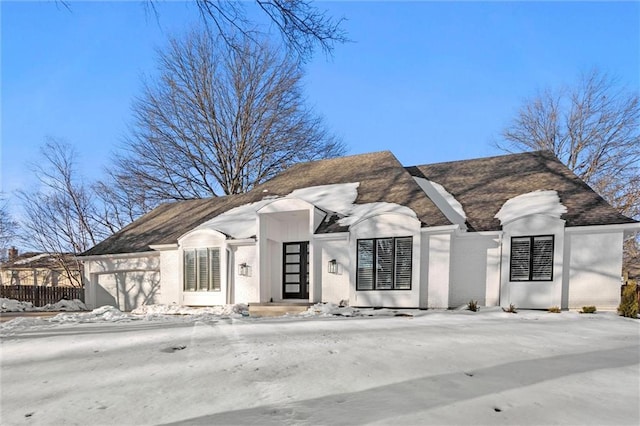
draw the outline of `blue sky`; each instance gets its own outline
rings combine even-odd
[[[640,90],[640,2],[410,2],[322,2],[318,3],[336,17],[346,17],[345,28],[353,42],[337,46],[332,59],[319,54],[308,64],[305,88],[309,103],[326,118],[328,126],[345,140],[350,154],[390,149],[406,165],[470,158],[500,154],[490,143],[515,114],[520,103],[538,88],[576,81],[580,72],[595,66],[616,76],[635,90]],[[199,19],[194,6],[178,2],[158,2],[158,19],[139,2],[70,2],[71,12],[55,2],[1,2],[1,22],[2,192],[9,195],[34,183],[26,171],[27,164],[35,159],[47,136],[63,139],[78,147],[80,172],[90,180],[99,177],[108,163],[110,153],[118,148],[128,128],[131,100],[140,93],[142,75],[154,74],[154,49],[163,45],[168,35],[183,32]]]

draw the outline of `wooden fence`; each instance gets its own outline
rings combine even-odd
[[[33,303],[34,306],[40,307],[49,304],[53,304],[63,299],[69,300],[78,299],[84,301],[84,289],[75,287],[51,287],[41,286],[19,285],[12,285],[10,286],[0,286],[0,297]]]

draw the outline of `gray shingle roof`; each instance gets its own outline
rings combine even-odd
[[[314,186],[342,183],[360,182],[356,204],[379,202],[395,203],[411,208],[425,227],[452,224],[415,182],[412,176],[425,177],[442,185],[464,206],[470,230],[500,230],[500,223],[492,217],[509,198],[539,189],[556,189],[568,211],[563,217],[569,226],[593,225],[635,222],[616,211],[549,153],[539,152],[409,167],[404,168],[390,152],[384,151],[297,164],[245,194],[214,198],[174,202],[163,204],[84,253],[84,256],[149,251],[151,245],[176,243],[179,237],[204,222],[233,208],[275,195],[284,196],[296,189]],[[346,230],[334,220],[323,224],[319,232],[338,232]]]
[[[467,222],[474,231],[500,230],[500,222],[494,217],[504,203],[509,199],[522,194],[538,190],[557,190],[561,202],[569,209],[562,217],[566,222],[566,226],[578,226],[631,223],[637,222],[621,214],[574,174],[549,151],[538,151],[485,158],[408,167],[407,170],[414,176],[424,177],[440,184],[461,203],[467,215]]]
[[[163,204],[84,253],[84,256],[148,251],[151,245],[176,243],[179,237],[200,224],[233,208],[274,195],[284,196],[299,188],[340,183],[360,182],[356,203],[361,204],[381,201],[403,205],[413,209],[423,224],[432,226],[450,224],[448,220],[424,193],[394,156],[389,151],[384,151],[297,164],[245,194],[214,198],[174,202]],[[334,221],[323,227],[322,232],[334,232],[345,230]]]

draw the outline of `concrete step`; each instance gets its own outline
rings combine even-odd
[[[253,317],[271,317],[282,316],[288,314],[298,314],[307,310],[312,304],[305,302],[294,302],[290,303],[284,302],[270,302],[268,303],[253,303],[249,304],[249,315]]]

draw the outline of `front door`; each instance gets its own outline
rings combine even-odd
[[[288,243],[283,243],[283,299],[309,299],[308,286],[309,277],[308,248],[308,242],[292,242]]]

